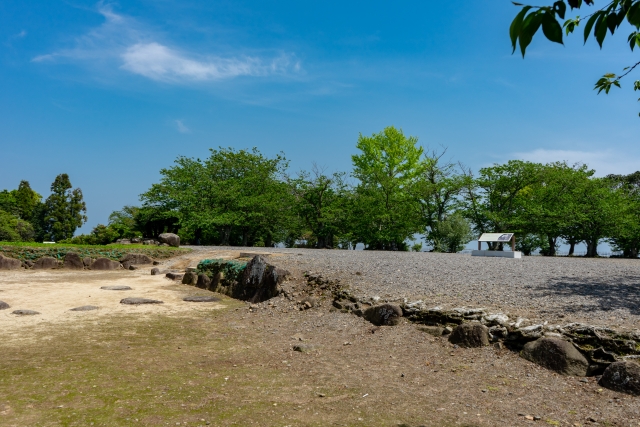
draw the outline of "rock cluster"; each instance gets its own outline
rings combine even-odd
[[[27,260],[23,262],[17,259],[6,257],[0,254],[0,270],[13,270],[21,268],[38,270],[39,269],[56,269],[61,268],[75,270],[82,270],[86,269],[97,270],[117,270],[122,268],[132,270],[137,269],[136,265],[147,264],[155,264],[156,262],[148,256],[143,254],[128,254],[118,261],[114,261],[107,258],[102,258],[92,259],[89,257],[82,258],[79,254],[72,252],[67,252],[62,260],[47,256],[41,257],[35,261]]]
[[[219,260],[208,263],[201,263],[203,267],[199,266],[199,274],[188,272],[181,276],[182,283],[226,295],[233,298],[253,302],[259,302],[267,300],[281,293],[280,285],[289,273],[270,264],[261,256],[256,256],[245,266],[233,261],[226,262]],[[231,267],[227,268],[228,263]]]

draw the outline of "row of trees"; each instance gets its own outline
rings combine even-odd
[[[640,172],[625,176],[619,175],[598,178],[584,165],[569,165],[564,162],[542,164],[515,160],[481,169],[476,175],[469,169],[445,160],[445,152],[425,152],[415,137],[408,137],[392,126],[379,133],[357,138],[358,154],[352,155],[353,169],[350,174],[341,172],[328,174],[316,166],[292,176],[287,173],[288,162],[282,153],[270,159],[256,150],[212,149],[207,160],[179,157],[172,167],[161,170],[162,179],[141,196],[142,208],[128,207],[111,215],[109,227],[123,229],[128,224],[129,233],[149,234],[149,218],[156,218],[157,230],[179,227],[182,238],[193,243],[253,246],[283,242],[288,246],[300,245],[318,248],[354,248],[357,243],[363,243],[366,249],[389,250],[408,250],[417,236],[422,236],[431,251],[457,252],[480,233],[508,231],[518,233],[518,248],[527,254],[537,251],[553,256],[562,242],[569,244],[572,255],[577,244],[585,242],[588,256],[597,256],[597,244],[605,240],[627,257],[637,257],[640,244]]]
[[[199,244],[269,246],[279,243],[319,248],[353,248],[359,243],[373,250],[421,250],[421,244],[410,245],[420,235],[431,251],[456,252],[482,232],[516,232],[518,248],[526,254],[536,251],[553,257],[562,242],[567,242],[572,255],[577,244],[585,242],[588,256],[596,256],[598,243],[607,241],[627,257],[637,257],[640,249],[640,172],[597,178],[586,165],[569,165],[564,162],[542,164],[515,160],[480,169],[477,174],[462,166],[445,160],[445,150],[426,152],[414,137],[408,137],[393,126],[371,136],[359,136],[351,173],[328,173],[316,166],[295,175],[287,174],[288,162],[282,153],[269,158],[257,150],[212,149],[207,159],[177,158],[173,166],[161,170],[162,179],[141,195],[142,207],[126,206],[110,215],[108,225],[98,225],[90,235],[72,238],[75,243],[107,244],[119,238],[154,237],[163,232],[179,232],[184,241]],[[85,218],[81,190],[72,190],[67,175],[60,175],[52,185],[52,194],[45,202],[23,182],[17,190],[2,193],[0,219],[14,234],[1,240],[27,240],[31,238],[68,239]]]
[[[87,220],[86,214],[86,206],[83,200],[82,192],[79,188],[73,189],[67,174],[59,174],[51,185],[51,195],[43,202],[40,194],[32,190],[28,181],[21,181],[18,188],[10,191],[4,190],[0,192],[0,241],[36,241],[50,240],[57,241],[71,238],[77,229]]]

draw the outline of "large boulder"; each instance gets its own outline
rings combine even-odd
[[[0,255],[0,270],[10,270],[17,269],[21,268],[22,264],[20,260],[8,257],[6,257],[1,254]]]
[[[180,238],[178,235],[171,233],[163,233],[158,236],[158,241],[162,244],[168,244],[169,246],[178,247],[180,246]]]
[[[118,270],[120,267],[120,263],[106,258],[97,258],[91,265],[91,270]]]
[[[586,358],[577,350],[573,344],[565,340],[554,337],[543,337],[526,344],[520,354],[524,358],[539,365],[562,374],[572,376],[586,376],[589,368],[589,364]]]
[[[153,260],[148,256],[144,254],[139,254],[131,253],[124,256],[120,261],[124,266],[126,262],[129,265],[137,265],[152,264]]]
[[[615,362],[609,365],[605,370],[599,382],[600,385],[609,389],[616,391],[638,396],[640,395],[640,365],[636,363],[627,361],[623,361],[621,362]]]
[[[35,269],[54,269],[59,267],[59,265],[57,259],[52,257],[40,257],[34,264],[32,268]]]
[[[289,273],[285,270],[280,269],[266,262],[265,258],[261,256],[255,256],[246,266],[243,273],[240,285],[234,287],[231,297],[252,302],[262,302],[278,295],[279,293],[279,286]]]
[[[65,269],[84,270],[84,264],[82,259],[77,253],[69,252],[65,255],[63,266]]]
[[[210,278],[206,275],[206,274],[202,273],[198,275],[197,281],[195,286],[202,289],[209,289],[212,282]]]
[[[392,304],[383,304],[381,305],[373,306],[368,308],[364,311],[363,316],[366,320],[378,326],[389,325],[396,325],[400,322],[400,318],[403,316],[402,310],[399,306]]]
[[[183,277],[181,283],[184,284],[194,286],[197,284],[198,279],[198,275],[194,272],[186,272]]]
[[[466,323],[463,323],[455,327],[449,336],[449,340],[452,344],[456,344],[462,347],[472,348],[477,347],[481,347],[489,345],[489,332],[487,327],[479,323],[473,322]]]

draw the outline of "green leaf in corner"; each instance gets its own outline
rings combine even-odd
[[[531,6],[525,6],[517,15],[514,19],[510,27],[510,35],[513,49],[512,53],[514,53],[516,48],[516,44],[517,40],[520,35],[525,15],[531,8]],[[520,5],[515,3],[513,4]]]
[[[607,16],[603,13],[596,22],[594,32],[596,39],[601,49],[602,48],[603,42],[606,36],[607,30]]]
[[[533,37],[539,28],[542,22],[542,13],[538,11],[528,15],[523,22],[522,27],[519,38],[521,52],[524,58],[526,49],[531,42]]]
[[[563,44],[563,39],[562,30],[561,26],[552,13],[546,12],[548,13],[544,13],[542,20],[542,27],[544,35],[546,36],[548,40],[561,44]]]
[[[558,15],[561,19],[564,19],[566,11],[567,5],[561,0],[554,2],[553,8],[554,10]]]
[[[584,42],[586,45],[586,43],[596,20],[602,12],[600,11],[595,13],[589,18],[585,27],[584,34]]]

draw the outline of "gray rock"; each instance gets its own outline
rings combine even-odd
[[[449,341],[453,344],[457,344],[461,347],[465,347],[469,348],[480,347],[489,345],[489,333],[487,327],[479,323],[471,322],[461,324],[454,328],[449,337]]]
[[[207,275],[202,273],[197,276],[197,281],[195,286],[202,289],[208,289],[211,285],[211,280]]]
[[[26,268],[32,268],[34,264],[31,260],[26,260],[23,262],[23,266]]]
[[[132,270],[137,270],[139,267],[135,265],[130,265],[128,268],[128,270],[134,271]]]
[[[77,308],[70,309],[70,311],[89,311],[96,310],[100,307],[89,305],[84,305],[86,306],[75,307]]]
[[[152,268],[151,271],[151,275],[159,275],[160,273],[160,269],[156,267],[157,268]]]
[[[90,257],[84,257],[82,260],[84,267],[85,267],[89,268],[91,265],[93,261]]]
[[[640,396],[640,365],[634,362],[626,361],[616,362],[609,365],[605,370],[599,382],[600,386],[616,391],[638,396]]]
[[[180,245],[180,238],[178,235],[171,233],[163,233],[158,236],[158,240],[160,243],[170,245],[168,246],[179,247]]]
[[[144,254],[139,254],[131,253],[124,256],[120,261],[123,265],[127,262],[131,265],[139,265],[152,264],[153,260],[148,256]]]
[[[190,302],[215,302],[220,301],[220,298],[219,298],[212,296],[188,296],[184,298],[183,297],[183,301]]]
[[[388,325],[392,326],[398,324],[402,315],[402,310],[399,306],[392,304],[383,304],[381,305],[373,306],[366,309],[363,314],[363,317],[370,322],[377,326]]]
[[[564,375],[577,376],[586,376],[589,366],[587,359],[575,348],[573,344],[565,340],[551,337],[543,337],[526,344],[520,355],[524,358],[548,369],[555,371]]]
[[[166,273],[166,277],[172,280],[182,280],[183,278],[183,274],[179,273],[169,272],[170,273]]]
[[[12,312],[12,314],[23,316],[33,315],[37,315],[40,314],[40,313],[36,311],[30,310],[19,309]]]
[[[120,291],[125,290],[132,290],[132,288],[128,286],[104,286],[99,289],[108,290],[116,290]]]
[[[181,283],[187,285],[194,286],[197,284],[198,278],[197,274],[193,272],[188,272],[184,274],[184,275]]]
[[[314,345],[308,344],[297,344],[293,346],[293,350],[298,352],[305,353],[315,350],[316,347]]]
[[[1,254],[0,255],[0,270],[12,270],[21,268],[22,264],[20,260],[8,257],[6,257]]]
[[[261,256],[255,256],[246,266],[240,282],[225,293],[234,298],[252,302],[262,302],[278,295],[280,290],[279,286],[289,273],[266,262],[265,258]]]
[[[142,243],[142,238],[136,237],[132,238],[130,240],[132,244],[138,244]]]
[[[63,268],[67,269],[80,270],[84,270],[84,264],[82,259],[77,253],[69,252],[64,256]]]
[[[59,266],[57,259],[52,257],[42,257],[37,260],[33,265],[33,269],[57,269]]]
[[[125,261],[125,262],[121,264],[122,266],[125,270],[129,270],[129,269],[132,265],[129,261]]]
[[[9,304],[5,303],[7,302],[1,301],[0,302],[0,310],[2,310],[10,308]]]
[[[131,305],[152,304],[163,304],[163,301],[150,299],[133,297],[131,298],[126,298],[121,300],[120,303],[123,304]]]
[[[110,270],[118,270],[120,267],[120,263],[106,258],[97,258],[91,265],[91,270],[107,271]]]

